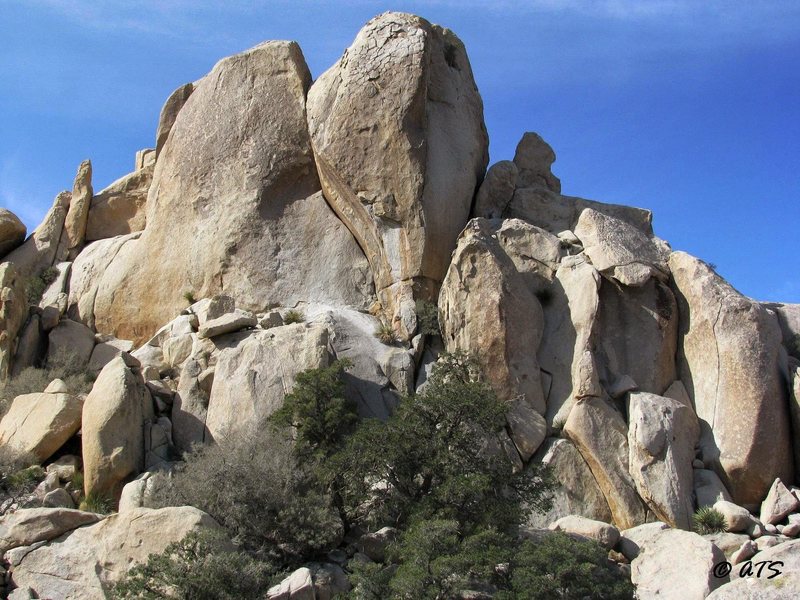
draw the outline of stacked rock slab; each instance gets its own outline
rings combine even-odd
[[[712,437],[703,441],[704,451],[715,455],[703,457],[704,462],[714,467],[738,505],[759,504],[776,478],[791,482],[793,474],[787,390],[783,375],[785,356],[781,347],[782,334],[777,318],[773,312],[737,292],[702,261],[682,252],[674,252],[669,261],[680,311],[680,338],[678,358],[680,376],[693,401],[698,417],[709,426],[702,430]]]
[[[242,309],[261,310],[274,303],[289,305],[310,300],[366,307],[371,301],[372,278],[369,267],[355,240],[326,204],[319,187],[305,119],[305,97],[311,78],[299,47],[293,42],[267,42],[243,53],[222,60],[197,85],[179,111],[158,160],[147,202],[147,224],[139,239],[125,243],[103,273],[93,306],[96,328],[101,332],[140,343],[185,306],[184,293],[190,290],[198,299],[226,291]]]
[[[340,60],[314,83],[308,95],[308,120],[316,162],[326,199],[359,242],[369,260],[385,314],[402,338],[410,337],[416,328],[414,297],[434,299],[459,233],[467,221],[475,189],[486,168],[488,139],[483,121],[483,107],[463,44],[452,32],[410,14],[384,13],[367,23]]]

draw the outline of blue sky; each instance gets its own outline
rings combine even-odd
[[[206,74],[218,59],[269,39],[297,39],[315,77],[331,66],[369,18],[387,9],[414,12],[455,31],[465,43],[484,102],[492,162],[511,157],[523,131],[538,131],[555,149],[558,159],[553,168],[567,194],[653,209],[656,233],[680,248],[711,262],[739,290],[758,299],[800,302],[800,273],[797,249],[800,213],[800,2],[793,0],[578,0],[379,2],[368,1],[318,2],[299,0],[265,2],[49,0],[0,0],[0,205],[15,211],[33,230],[59,190],[69,188],[79,161],[92,158],[96,191],[131,170],[136,149],[152,146],[160,107],[173,88]]]

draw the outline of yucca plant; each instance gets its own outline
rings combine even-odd
[[[380,342],[384,344],[391,345],[397,342],[397,337],[394,330],[391,326],[384,323],[381,323],[375,332],[375,336]]]
[[[719,511],[710,506],[705,506],[698,509],[694,514],[692,519],[694,531],[701,535],[726,532],[728,528],[725,516]]]

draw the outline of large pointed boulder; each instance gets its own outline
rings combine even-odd
[[[412,335],[416,326],[413,297],[433,298],[444,276],[459,233],[468,220],[472,200],[487,163],[487,136],[483,120],[483,108],[464,46],[454,33],[411,14],[387,12],[368,22],[338,62],[315,82],[308,95],[308,120],[315,155],[325,197],[358,240],[370,262],[378,292],[388,319],[399,322],[399,334]]]
[[[488,379],[500,399],[510,403],[508,419],[512,437],[524,461],[528,460],[545,438],[546,428],[543,416],[546,409],[536,352],[542,336],[543,320],[541,306],[496,238],[492,223],[484,219],[473,219],[461,235],[439,297],[443,338],[448,351],[462,350],[475,353],[482,362]]]
[[[267,42],[240,54],[223,59],[197,85],[178,112],[158,159],[147,202],[146,226],[140,239],[125,244],[105,270],[93,305],[97,330],[140,344],[185,307],[184,293],[191,292],[196,298],[207,298],[223,292],[235,298],[240,308],[258,312],[276,303],[286,305],[312,300],[366,307],[371,303],[372,278],[367,261],[351,234],[327,205],[320,191],[305,119],[305,94],[312,80],[299,46],[294,42]]]
[[[9,210],[4,208],[0,208],[0,259],[21,244],[26,239],[27,228],[17,216]]]
[[[58,252],[66,217],[70,206],[71,192],[64,191],[57,195],[52,206],[44,218],[42,222],[25,242],[6,256],[5,260],[14,264],[15,268],[25,277],[38,274],[41,270],[52,266],[58,258]]]
[[[697,416],[706,423],[718,456],[703,458],[711,461],[738,505],[761,503],[775,478],[792,481],[793,470],[788,391],[784,380],[785,356],[781,346],[782,334],[776,315],[762,305],[741,295],[703,262],[683,252],[673,252],[669,261],[680,312],[679,350],[678,359],[680,377],[694,403]]]

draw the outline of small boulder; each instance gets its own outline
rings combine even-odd
[[[61,508],[75,508],[75,504],[71,496],[67,490],[61,487],[58,487],[45,495],[42,502],[44,507]]]
[[[75,361],[81,364],[88,363],[95,345],[95,336],[93,331],[81,323],[67,319],[62,319],[58,325],[49,332],[48,362],[60,356],[67,355],[74,357]]]
[[[359,540],[356,545],[358,550],[376,562],[384,562],[387,546],[397,538],[397,530],[392,527],[385,527],[375,532],[365,534]]]
[[[230,333],[257,326],[257,321],[251,312],[236,309],[234,312],[228,313],[222,316],[208,321],[200,327],[198,334],[199,339],[204,339],[216,337],[225,334]]]
[[[314,585],[311,571],[307,567],[302,567],[294,572],[278,584],[274,586],[267,591],[267,600],[315,600],[315,596]]]
[[[24,242],[27,231],[26,227],[18,217],[10,211],[4,208],[0,208],[0,259]]]
[[[776,478],[769,490],[766,498],[761,505],[760,521],[766,525],[773,525],[778,523],[785,519],[789,514],[800,509],[800,502],[783,483],[780,478]]]
[[[650,541],[656,538],[660,532],[670,528],[667,524],[661,521],[657,521],[636,526],[622,531],[618,543],[618,550],[630,561],[634,560],[639,554],[642,548]]]
[[[549,530],[559,531],[588,538],[597,542],[605,548],[610,550],[616,546],[620,538],[620,532],[617,528],[610,524],[585,518],[577,515],[569,515],[560,519],[549,526]]]
[[[720,500],[713,504],[713,508],[723,514],[727,523],[727,530],[731,532],[740,532],[744,531],[751,525],[753,518],[750,513],[746,509],[728,501]]]
[[[60,508],[33,508],[29,509],[21,509],[0,518],[0,555],[10,549],[22,546],[27,546],[41,541],[53,539],[80,526],[97,522],[101,516],[89,512]]]

